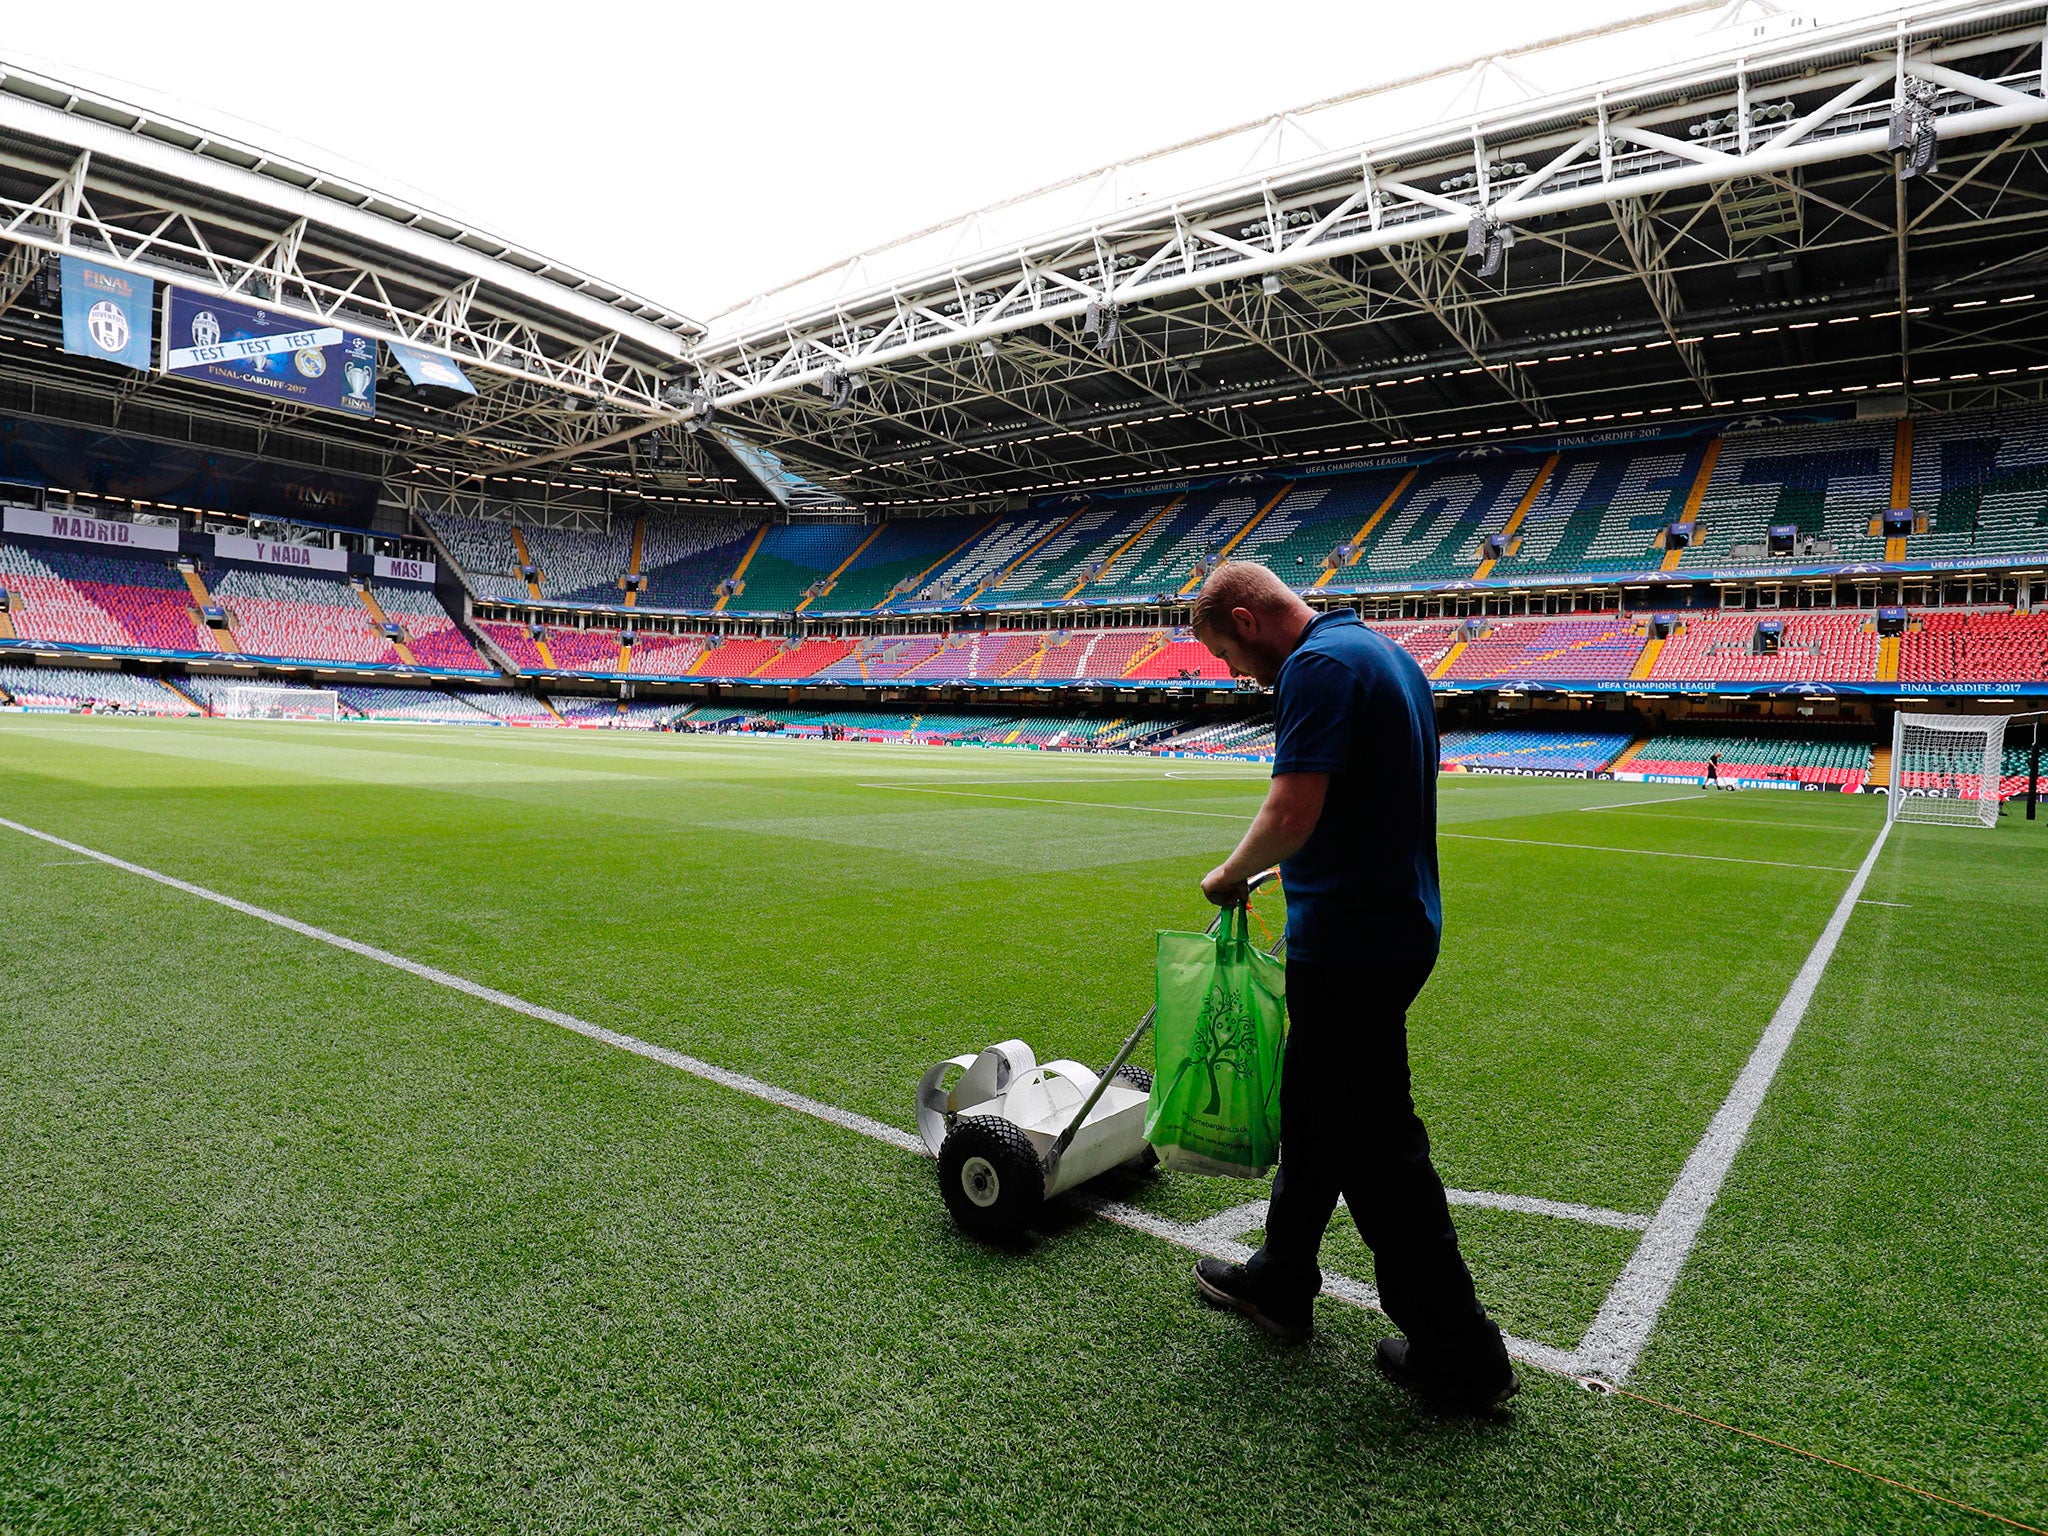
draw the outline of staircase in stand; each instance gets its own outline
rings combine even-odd
[[[382,607],[369,588],[368,582],[354,586],[355,593],[382,634],[385,626],[391,622]],[[390,642],[403,662],[409,665],[418,665],[408,643],[391,637]]]
[[[530,555],[521,529],[516,524],[511,527],[511,537],[523,572],[526,568],[533,568],[536,573],[534,577],[525,579],[531,598],[536,601],[542,601],[543,595],[539,581],[541,573]]]
[[[195,603],[192,617],[196,628],[214,649],[230,654],[240,653],[239,639],[234,635],[231,621],[217,628],[208,624],[204,616],[204,609],[217,604],[195,567],[180,567],[180,573]]]
[[[627,576],[632,579],[640,574],[644,547],[644,538],[646,526],[646,516],[643,511],[636,518],[632,539]],[[624,598],[624,607],[633,607],[637,605],[638,590],[637,583],[629,581]]]
[[[1629,675],[1629,680],[1644,680],[1651,677],[1657,659],[1666,642],[1663,638],[1652,637],[1648,641]]]
[[[1874,748],[1872,763],[1867,780],[1868,787],[1889,789],[1892,782],[1892,747],[1888,742]]]
[[[1650,737],[1643,735],[1635,738],[1631,743],[1609,766],[1607,772],[1618,773],[1642,753],[1650,741]]]

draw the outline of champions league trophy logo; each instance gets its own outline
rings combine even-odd
[[[93,304],[88,313],[86,323],[91,340],[102,350],[111,354],[118,354],[126,348],[130,334],[129,321],[120,306],[110,301],[102,300]]]
[[[366,400],[374,379],[374,373],[370,363],[358,358],[349,360],[344,366],[343,375],[348,398],[352,401],[360,402]]]

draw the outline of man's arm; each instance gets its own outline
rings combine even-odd
[[[1255,875],[1298,852],[1310,836],[1322,812],[1330,775],[1323,772],[1295,772],[1275,775],[1257,817],[1233,853],[1201,880],[1204,896],[1217,906],[1232,907],[1245,901],[1247,882]]]

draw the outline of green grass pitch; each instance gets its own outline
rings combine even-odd
[[[1534,1367],[1509,1424],[1437,1419],[1373,1374],[1379,1314],[1325,1298],[1312,1345],[1287,1352],[1192,1299],[1185,1247],[1068,1208],[1021,1254],[983,1251],[949,1229],[927,1159],[0,828],[0,1529],[11,1531],[1992,1531],[1992,1521]],[[1151,931],[1205,921],[1195,881],[1236,838],[1261,791],[1255,767],[568,732],[0,718],[1,817],[903,1129],[925,1065],[1017,1034],[1047,1054],[1104,1060],[1149,998]],[[2048,823],[1895,830],[1628,1384],[1642,1394],[2031,1525],[2048,1525],[2048,1113]],[[1882,826],[1879,799],[1457,776],[1443,781],[1446,957],[1411,1022],[1419,1097],[1448,1185],[1650,1217],[1669,1193]],[[1515,1336],[1573,1350],[1637,1248],[1632,1228],[1468,1204],[1456,1216],[1485,1300]],[[1256,1198],[1259,1187],[1160,1175],[1109,1191],[1150,1216],[1188,1224]],[[1325,1267],[1370,1280],[1356,1233],[1337,1226]]]

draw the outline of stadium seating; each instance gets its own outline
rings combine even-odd
[[[1428,582],[1469,578],[1482,559],[1484,537],[1501,530],[1540,470],[1542,460],[1532,455],[1493,459],[1476,459],[1426,467],[1419,473],[1367,539],[1357,564],[1334,575],[1331,585],[1370,581]]]
[[[1848,740],[1815,740],[1743,735],[1674,735],[1653,736],[1626,766],[1626,773],[1704,778],[1709,755],[1720,753],[1722,777],[1773,780],[1857,790],[1867,781],[1873,760],[1872,744]]]
[[[557,718],[540,699],[515,693],[459,688],[448,691],[453,698],[503,722],[542,725],[558,724]]]
[[[2048,407],[2032,405],[2001,412],[1915,418],[1910,499],[1915,512],[1927,519],[1927,531],[1909,536],[1904,554],[1907,560],[2037,558],[2048,552]]]
[[[1253,756],[1270,755],[1274,749],[1274,726],[1270,715],[1249,720],[1199,724],[1173,731],[1148,744],[1149,749],[1156,752],[1222,756]]]
[[[1468,643],[1442,675],[1456,680],[1626,680],[1645,646],[1645,637],[1637,628],[1614,614],[1577,617],[1496,621],[1492,631]]]
[[[1065,523],[988,590],[983,601],[1053,604],[1086,587],[1088,582],[1130,539],[1174,499],[1170,497],[1157,496],[1139,499],[1098,501],[1069,511]]]
[[[1177,593],[1194,581],[1198,562],[1215,559],[1280,487],[1266,486],[1262,495],[1259,486],[1191,494],[1183,498],[1105,565],[1085,590],[1089,598],[1141,599]]]
[[[837,580],[831,592],[812,604],[812,610],[838,612],[869,611],[889,604],[898,584],[920,580],[954,551],[992,523],[988,518],[940,517],[886,522]]]
[[[1880,420],[1731,431],[1726,436],[1700,506],[1698,541],[1681,556],[1681,569],[1728,564],[1737,546],[1763,544],[1772,525],[1792,525],[1802,537],[1811,536],[1829,541],[1841,562],[1883,560],[1886,540],[1869,532],[1870,524],[1890,505],[1895,423]]]
[[[1906,682],[2048,682],[2048,613],[2015,614],[2008,611],[1931,610],[1918,615],[1901,642],[1899,678]]]
[[[223,567],[209,584],[215,600],[228,611],[235,637],[243,653],[267,657],[396,665],[402,660],[345,580],[336,577],[241,566]]]
[[[787,613],[795,609],[813,589],[859,549],[875,529],[858,525],[772,524],[746,566],[742,591],[726,603],[726,611]]]
[[[1312,586],[1328,571],[1335,582],[1352,579],[1342,568],[1356,552],[1351,543],[1404,477],[1403,470],[1382,470],[1359,475],[1312,481],[1297,485],[1243,536],[1231,556],[1266,564],[1297,589]]]
[[[1703,613],[1683,616],[1682,629],[1665,642],[1650,672],[1650,681],[1724,681],[1729,683],[1875,681],[1880,648],[1872,619],[1866,614],[1839,611],[1788,613]],[[1758,654],[1754,644],[1759,621],[1779,621],[1784,627],[1776,654]]]
[[[336,690],[348,710],[364,719],[431,723],[488,725],[497,723],[496,718],[452,695],[437,689],[345,686]]]
[[[404,626],[413,657],[421,666],[484,672],[494,672],[434,596],[424,588],[387,583],[371,583],[372,594],[389,619]]]
[[[202,712],[190,697],[158,680],[98,669],[0,664],[0,692],[16,705],[33,708],[75,708],[86,705],[109,706],[161,716],[195,716]]]
[[[520,671],[540,671],[548,668],[525,625],[492,621],[478,620],[476,626],[477,630]]]
[[[184,579],[163,561],[0,541],[0,583],[11,595],[10,617],[19,636],[61,644],[177,652],[210,652],[216,649],[211,633],[200,623]]]
[[[590,530],[538,527],[524,522],[519,526],[529,557],[540,573],[540,586],[544,597],[596,603],[620,603],[623,595],[619,580],[629,567],[634,519],[616,516],[607,530]]]
[[[1556,575],[1565,573],[1638,572],[1657,569],[1666,552],[1655,543],[1668,524],[1680,520],[1707,446],[1704,439],[1685,443],[1636,444],[1606,450],[1565,452],[1535,496],[1509,543],[1509,552],[1489,573],[1496,576]]]
[[[511,537],[511,523],[425,510],[421,515],[465,577],[476,598],[497,602],[524,602],[530,597],[526,584],[519,576],[519,562]]]
[[[640,572],[647,582],[638,604],[650,607],[709,609],[717,602],[716,587],[734,573],[761,526],[756,520],[730,517],[703,518],[665,512],[648,513]]]
[[[1439,759],[1445,770],[1480,768],[1556,772],[1591,773],[1602,771],[1627,748],[1633,738],[1631,732],[1516,729],[1452,730],[1442,734]]]
[[[636,676],[661,677],[688,676],[704,649],[705,637],[701,635],[677,635],[642,632],[629,654],[629,671]]]
[[[556,670],[616,674],[619,670],[621,631],[608,629],[586,630],[551,628],[546,631],[546,642]]]
[[[1138,657],[1122,676],[1135,680],[1173,681],[1180,680],[1228,681],[1231,675],[1228,666],[1185,630],[1177,630],[1163,639],[1157,649]]]
[[[1424,621],[1375,623],[1371,626],[1399,644],[1416,660],[1426,674],[1432,675],[1457,642],[1460,626],[1457,622]]]
[[[551,694],[546,697],[558,716],[568,723],[613,724],[619,716],[619,701],[615,699],[582,695]]]
[[[2011,799],[2024,796],[2028,791],[2028,769],[2031,752],[2031,743],[2012,745],[2010,739],[2013,734],[2024,735],[2026,727],[2008,727],[2008,741],[2002,757],[2001,799]],[[2042,769],[2036,792],[2041,797],[2048,798],[2048,745],[2044,745],[2042,756]]]

